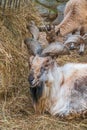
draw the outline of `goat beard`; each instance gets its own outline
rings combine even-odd
[[[42,96],[43,95],[44,83],[42,80],[40,83],[39,81],[39,84],[34,87],[31,86],[30,88],[30,92],[33,102],[34,103],[38,103],[39,100]]]

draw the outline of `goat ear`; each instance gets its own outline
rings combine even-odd
[[[34,58],[33,54],[29,59],[29,64],[31,65]]]

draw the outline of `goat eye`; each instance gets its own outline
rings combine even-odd
[[[43,67],[41,67],[41,72],[42,74],[45,70],[45,68]]]
[[[48,58],[46,62],[49,62],[49,60]]]

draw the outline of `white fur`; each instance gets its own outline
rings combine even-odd
[[[50,87],[45,85],[45,91],[46,93],[46,88],[50,90],[48,91],[47,89],[48,95],[47,93],[47,97],[49,101],[50,106],[49,107],[49,111],[52,115],[56,115],[57,114],[62,115],[62,114],[66,115],[72,112],[76,113],[77,112],[83,111],[83,110],[87,109],[87,89],[86,90],[85,94],[83,94],[83,97],[81,97],[78,95],[75,99],[74,101],[74,99],[72,100],[72,95],[71,95],[72,93],[71,92],[75,93],[77,92],[78,94],[78,91],[75,91],[73,87],[74,85],[75,80],[77,79],[81,79],[83,77],[87,77],[87,64],[77,64],[71,63],[67,64],[62,67],[58,67],[55,62],[55,64],[54,67],[48,71],[47,78],[48,82],[51,82],[51,86]],[[73,101],[72,105],[71,102],[72,101]],[[87,86],[85,87],[87,88]]]

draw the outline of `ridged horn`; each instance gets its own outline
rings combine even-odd
[[[37,54],[40,55],[43,49],[42,48],[42,47],[38,41],[34,39],[30,38],[26,38],[24,41],[24,43],[25,43],[27,47],[29,52],[31,51],[32,54],[35,55]]]
[[[87,32],[83,37],[85,44],[87,44]]]
[[[68,38],[65,42],[64,45],[69,45],[67,44],[76,43],[74,44],[79,45],[83,43],[84,43],[84,41],[83,37],[82,37],[79,35],[73,35],[69,37]]]
[[[54,42],[52,43],[45,48],[42,52],[41,55],[44,56],[50,56],[63,55],[70,54],[69,49],[63,44],[59,42]]]
[[[39,32],[40,34],[39,30],[34,21],[31,21],[27,26],[27,28],[31,34],[33,39],[34,38],[36,40],[40,39],[39,38]]]

